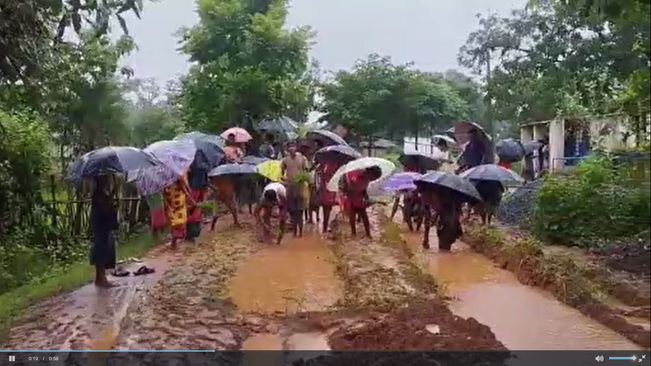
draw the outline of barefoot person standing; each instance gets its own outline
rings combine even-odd
[[[308,166],[308,160],[304,155],[297,151],[297,144],[293,141],[287,142],[287,156],[281,160],[281,175],[286,184],[299,184],[298,190],[300,197],[300,205],[297,209],[303,212],[305,209],[306,193],[309,189],[309,182],[297,182],[296,178],[301,174],[307,174]]]
[[[118,224],[117,211],[114,200],[114,195],[110,188],[110,183],[107,175],[103,175],[95,177],[95,186],[91,201],[91,218],[92,244],[90,252],[90,264],[95,266],[95,285],[104,288],[113,286],[107,279],[106,270],[115,268],[116,264],[116,244],[115,231],[119,228]]]

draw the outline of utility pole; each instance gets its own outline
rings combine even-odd
[[[488,133],[492,141],[495,138],[494,133],[493,119],[492,112],[492,96],[490,92],[491,70],[491,59],[490,61],[491,54],[491,50],[487,48],[485,58],[486,56],[486,71],[487,103],[486,116],[488,128]]]

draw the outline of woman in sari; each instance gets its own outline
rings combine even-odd
[[[171,246],[172,250],[177,248],[179,239],[184,240],[187,234],[188,210],[188,203],[192,206],[196,205],[188,186],[187,177],[183,176],[175,183],[164,189],[163,193],[165,201],[166,214],[171,227],[171,231],[172,237]]]

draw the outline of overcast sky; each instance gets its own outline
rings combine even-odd
[[[477,27],[476,13],[494,12],[505,15],[512,9],[524,6],[527,0],[292,0],[288,22],[289,27],[309,25],[318,33],[310,55],[319,61],[323,69],[331,71],[350,68],[356,60],[373,53],[389,56],[397,63],[414,62],[416,67],[430,71],[443,71],[458,67],[456,59],[459,47],[463,44],[468,34]],[[130,20],[129,25],[130,32],[139,48],[123,62],[134,69],[137,78],[154,78],[161,84],[187,71],[189,65],[185,56],[177,52],[178,40],[175,34],[180,27],[196,24],[195,0],[160,0],[160,3],[147,3],[141,20]]]

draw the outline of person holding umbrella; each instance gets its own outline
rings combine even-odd
[[[363,156],[355,150],[347,146],[333,146],[325,147],[322,141],[316,139],[315,144],[317,150],[314,155],[316,166],[315,172],[316,190],[318,205],[321,206],[323,213],[323,221],[322,232],[325,233],[329,231],[329,222],[333,207],[337,205],[337,192],[327,189],[328,182],[332,179],[339,168],[349,162]]]
[[[436,224],[439,250],[445,252],[449,252],[454,242],[463,235],[461,223],[462,205],[467,202],[473,203],[481,201],[481,197],[473,185],[467,180],[456,175],[443,172],[432,172],[415,180],[417,189],[421,195],[425,219],[425,227],[423,241],[423,248],[430,249],[429,236],[431,227]]]
[[[244,157],[244,153],[240,146],[240,144],[236,141],[236,137],[235,133],[228,133],[226,140],[226,146],[224,147],[224,151],[227,162],[232,163],[236,163],[240,161]]]
[[[269,159],[276,159],[277,154],[275,149],[273,145],[274,143],[274,136],[266,132],[263,137],[263,142],[259,148],[259,156]]]
[[[366,210],[370,202],[367,190],[370,182],[377,180],[382,176],[382,172],[380,168],[376,166],[372,166],[362,170],[358,170],[350,172],[344,175],[340,181],[340,190],[342,197],[343,207],[347,214],[352,235],[356,237],[356,224],[359,217],[364,225],[365,234],[367,238],[371,238],[370,225],[368,214]]]
[[[486,153],[486,148],[482,140],[481,133],[477,128],[473,128],[468,131],[469,140],[464,150],[463,156],[463,160],[462,165],[458,168],[457,173],[459,173],[471,168],[481,165],[484,161]]]
[[[190,191],[186,174],[175,183],[170,186],[165,188],[164,193],[166,213],[171,226],[172,241],[171,242],[171,249],[178,249],[178,239],[184,240],[187,236],[188,207],[197,206]]]
[[[114,193],[110,188],[110,181],[108,175],[99,175],[94,178],[95,185],[92,196],[91,203],[91,212],[90,216],[91,220],[92,242],[90,253],[90,264],[95,266],[95,286],[105,288],[111,287],[114,285],[107,280],[106,269],[114,269],[116,266],[116,242],[115,231],[119,229],[118,223],[117,210],[114,199]]]

